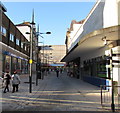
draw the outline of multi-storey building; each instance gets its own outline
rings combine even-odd
[[[19,72],[17,73],[28,73],[28,66],[29,68],[28,64],[29,54],[30,46],[28,46],[28,42],[29,42],[26,38],[13,23],[10,19],[6,16],[4,7],[1,3],[0,6],[0,16],[1,20],[0,22],[3,22],[0,25],[0,44],[1,48],[0,52],[1,56],[0,54],[2,61],[0,63],[2,67],[0,68],[2,73],[3,72],[9,71],[11,73],[16,70],[17,71]]]
[[[64,66],[65,63],[66,62],[62,63],[64,62],[61,62],[61,59],[65,56],[66,52],[66,48],[65,45],[45,45],[41,48],[43,49],[39,52],[41,52],[40,58],[41,56],[41,61],[42,65],[43,63],[48,65],[51,66]]]
[[[32,71],[35,72],[36,70],[37,56],[38,50],[37,46],[38,40],[38,38],[36,34],[36,27],[34,24],[33,29],[33,37],[31,36],[32,34],[31,35],[32,30],[30,22],[24,22],[20,24],[17,24],[16,26],[25,37],[28,41],[29,43],[25,43],[30,47],[30,38],[33,38],[32,43],[33,47],[32,48],[33,51],[32,52],[33,56],[32,54],[33,58],[32,57],[33,60],[32,67]]]
[[[84,21],[82,21],[79,27],[79,28],[74,29],[75,22],[71,24],[70,28],[74,28],[72,29],[68,29],[67,33],[66,34],[66,42],[67,52],[66,56],[61,60],[65,62],[66,62],[73,72],[73,76],[80,78],[88,82],[98,86],[102,85],[106,85],[106,83],[110,83],[112,79],[116,84],[120,85],[120,77],[119,73],[120,73],[119,63],[120,57],[119,59],[120,49],[120,0],[104,0],[104,3],[102,0],[98,0]],[[75,35],[70,35],[73,34]]]

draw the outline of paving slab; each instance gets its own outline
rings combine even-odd
[[[10,86],[10,92],[4,93],[2,93],[2,102],[1,100],[2,106],[2,111],[13,111],[11,112],[18,111],[24,111],[23,113],[26,111],[32,112],[33,111],[58,111],[71,111],[85,112],[89,112],[93,111],[93,113],[98,111],[99,112],[112,112],[102,108],[100,102],[100,88],[98,87],[85,82],[79,79],[68,77],[70,76],[67,76],[66,72],[62,73],[59,77],[56,77],[56,73],[54,72],[49,73],[51,74],[47,74],[47,76],[45,76],[43,80],[39,79],[38,81],[38,85],[37,87],[35,83],[36,81],[36,75],[32,75],[32,82],[33,80],[32,89],[32,93],[29,93],[29,85],[28,80],[29,82],[29,76],[28,74],[24,75],[20,75],[21,81],[19,92],[12,93],[11,90],[12,90],[12,86]]]

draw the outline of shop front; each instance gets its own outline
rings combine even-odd
[[[119,61],[120,45],[120,42],[118,34],[119,30],[119,26],[113,26],[108,28],[97,30],[96,30],[82,37],[79,41],[75,46],[75,48],[71,49],[67,54],[62,60],[64,62],[66,62],[70,64],[69,66],[73,68],[74,73],[76,73],[76,69],[78,68],[79,72],[79,78],[81,79],[97,86],[104,85],[110,85],[111,83],[111,78],[119,84],[120,79],[119,72],[120,72],[119,63],[117,65],[117,61]],[[113,57],[108,57],[106,53],[107,51],[111,51],[109,50],[113,50],[113,54],[117,55],[119,56]],[[110,62],[111,60],[115,62],[113,62],[114,67],[112,67],[112,71],[110,67]],[[79,58],[80,58],[80,60],[76,59]]]
[[[20,74],[24,74],[28,73],[28,60],[26,59],[11,53],[7,51],[3,51],[3,70],[1,71],[6,72],[10,72],[11,74],[15,71],[16,71]]]

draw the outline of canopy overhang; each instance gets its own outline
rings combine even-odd
[[[58,67],[62,67],[66,65],[64,64],[50,64],[49,66]]]
[[[95,30],[95,31],[88,34],[82,37],[79,41],[76,48],[75,48],[68,53],[61,61],[64,62],[69,62],[83,55],[84,54],[88,55],[87,54],[88,52],[96,50],[105,46],[104,44],[104,40],[103,42],[102,38],[106,37],[106,40],[109,40],[107,44],[108,46],[111,43],[116,41],[119,40],[120,37],[117,36],[120,35],[120,26],[112,26],[114,27],[104,28],[99,30]]]

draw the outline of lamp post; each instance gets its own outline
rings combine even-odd
[[[28,34],[30,35],[30,57],[29,61],[30,67],[29,82],[29,93],[32,93],[32,70],[33,56],[33,29],[35,24],[34,21],[34,11],[33,9],[32,18],[32,22],[30,23],[24,23],[28,25],[29,28],[30,26],[30,33],[28,32],[25,33]]]
[[[36,74],[36,87],[38,84],[38,78],[42,79],[41,78],[41,54],[39,59],[39,51],[42,49],[41,46],[38,45],[37,48],[38,46],[37,55],[37,61]],[[45,44],[43,42],[37,42],[37,44],[41,43]],[[38,39],[36,40],[38,41]]]
[[[29,79],[30,85],[29,92],[32,93],[32,70],[33,56],[33,26],[34,24],[35,26],[34,19],[34,12],[33,10],[32,19],[32,23],[29,23],[32,25],[31,28],[31,32],[30,36],[31,34],[30,39],[30,61],[29,59],[30,67],[30,74]]]
[[[38,75],[40,75],[41,76],[41,71],[40,70],[42,70],[40,69],[41,68],[40,66],[41,66],[41,62],[40,63],[38,59],[40,59],[38,58],[39,57],[38,54],[39,54],[39,50],[37,51],[37,64],[38,64],[36,68],[36,70],[37,72],[36,72],[36,87],[38,85]],[[39,32],[39,26],[38,26],[38,31],[35,34],[37,38],[37,46],[40,47],[38,46],[39,43],[43,43],[43,62],[44,62],[44,43],[43,42],[40,42],[38,41],[39,35],[40,37],[44,38],[41,34],[51,34],[51,32],[45,32],[45,33],[41,33],[41,32]],[[39,66],[38,65],[39,65]],[[40,68],[39,67],[40,67]]]
[[[110,60],[110,64],[111,76],[112,89],[112,93],[111,91],[112,95],[112,97],[111,108],[113,112],[115,112],[115,108],[114,97],[114,87],[113,74],[113,69],[112,56],[113,52],[111,47],[110,49],[110,58],[111,56]]]

